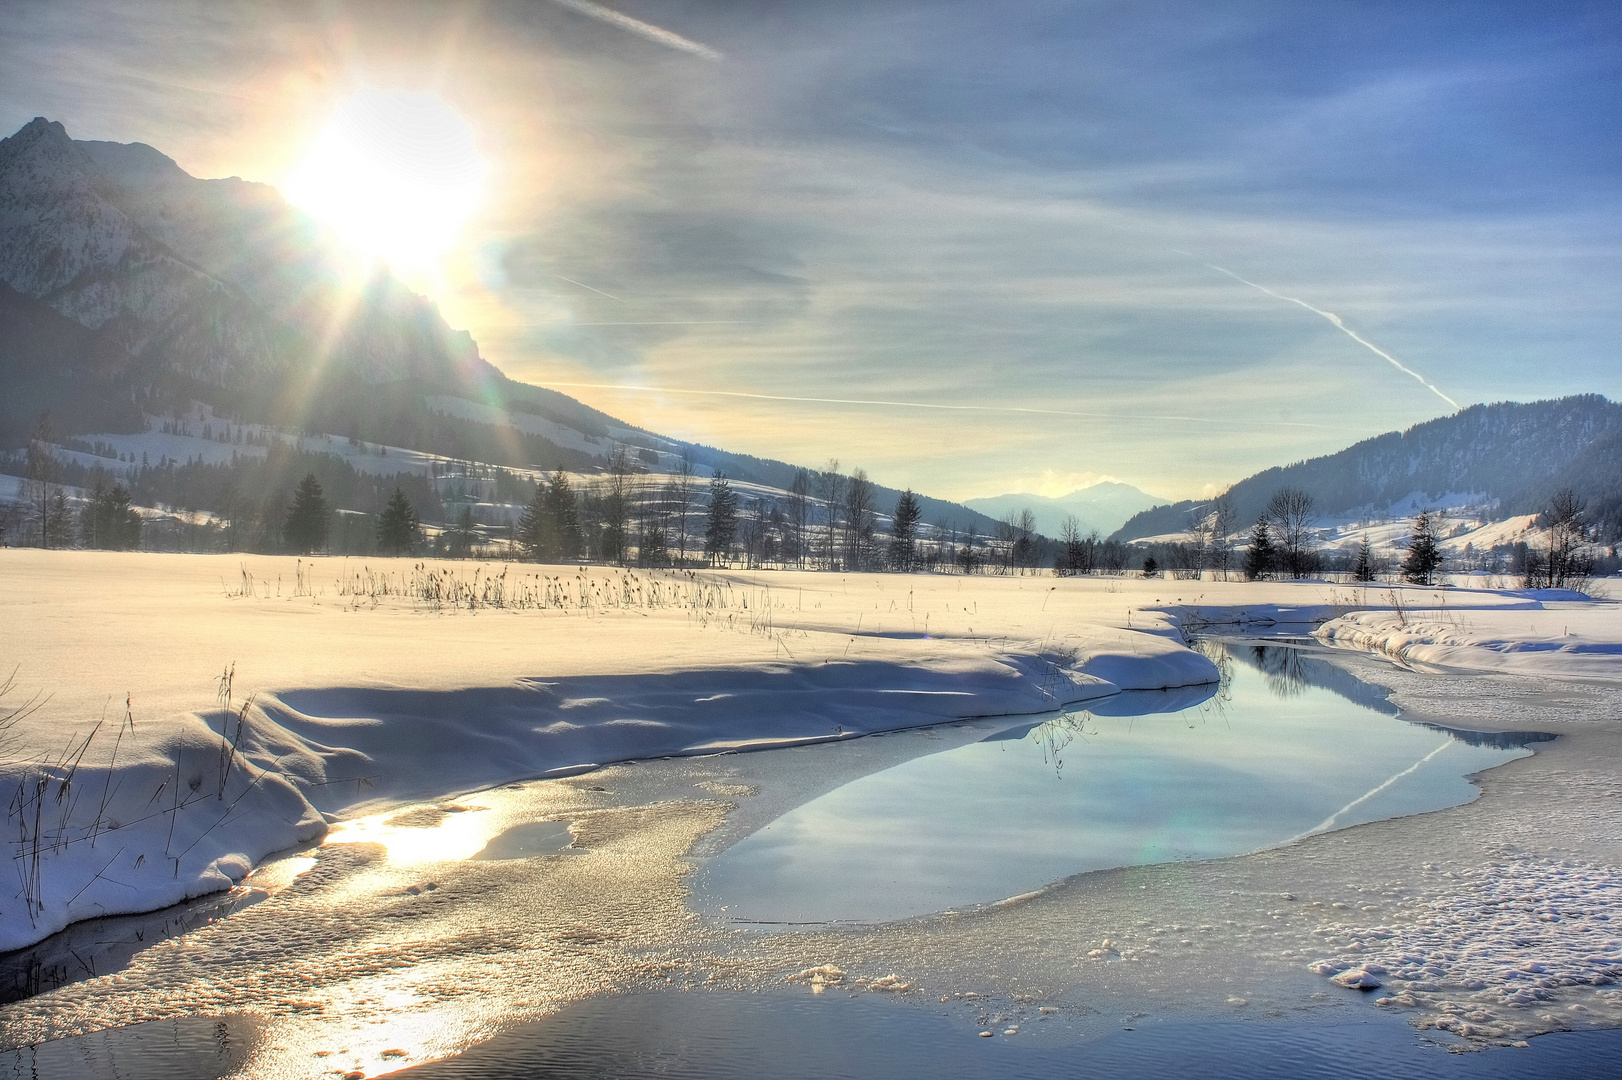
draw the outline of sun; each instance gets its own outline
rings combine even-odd
[[[402,276],[419,281],[437,278],[442,260],[455,245],[476,210],[489,169],[468,123],[436,93],[363,90],[341,100],[284,187],[288,200],[336,231],[345,242],[366,256],[381,258]]]

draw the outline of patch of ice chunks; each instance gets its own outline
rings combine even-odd
[[[1513,1011],[1553,1004],[1563,989],[1607,986],[1622,975],[1622,869],[1524,855],[1496,861],[1477,870],[1454,873],[1426,863],[1426,871],[1442,879],[1411,924],[1365,927],[1337,923],[1313,931],[1339,954],[1309,965],[1309,969],[1344,987],[1367,990],[1386,985],[1389,992],[1378,1004],[1425,1009],[1424,1025],[1466,1036],[1497,1038],[1512,1032],[1582,1023],[1591,1010],[1577,1003],[1556,1014],[1517,1017]],[[1594,997],[1599,1004],[1622,1009],[1622,991],[1603,991]]]

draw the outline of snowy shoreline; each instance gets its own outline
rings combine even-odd
[[[1326,622],[1319,637],[1335,647],[1376,648],[1346,629],[1383,613],[1355,612],[1345,591],[1318,584],[800,574],[705,574],[519,567],[503,584],[503,607],[425,603],[387,590],[357,596],[358,561],[0,551],[13,581],[7,652],[19,658],[18,686],[51,693],[43,708],[7,731],[0,780],[13,806],[7,832],[15,872],[0,895],[0,951],[25,947],[82,918],[148,911],[229,887],[268,854],[320,838],[330,821],[530,778],[572,775],[621,761],[796,746],[983,716],[1035,714],[1128,689],[1158,689],[1215,682],[1212,662],[1182,644],[1181,625]],[[1578,617],[1583,643],[1598,644],[1618,622],[1613,605],[1453,591],[1434,594],[1451,621]],[[235,684],[208,709],[186,708],[215,689],[203,671],[236,662]],[[1412,631],[1427,596],[1387,592]],[[409,560],[367,560],[367,580],[408,573]],[[444,563],[442,580],[465,584],[494,568]],[[102,650],[86,671],[84,647],[103,633],[134,638]],[[1621,647],[1577,655],[1601,665],[1622,663]],[[521,593],[559,602],[527,610],[513,601]],[[41,685],[44,671],[75,673],[58,686]],[[1522,662],[1542,663],[1545,652],[1525,651]]]
[[[563,637],[622,654],[616,662],[536,661],[523,650],[484,671],[410,672],[410,658],[379,680],[375,656],[356,664],[374,677],[357,685],[341,663],[286,690],[218,685],[216,708],[150,716],[138,703],[176,693],[160,662],[134,676],[130,713],[114,708],[95,721],[59,686],[40,709],[5,731],[0,786],[12,799],[6,836],[16,874],[0,904],[0,952],[26,947],[81,919],[154,910],[234,885],[267,855],[318,839],[332,820],[525,779],[574,775],[620,761],[770,749],[987,716],[1038,713],[1127,690],[1214,683],[1215,666],[1177,641],[1169,619],[1088,641],[991,636],[966,623],[963,635],[901,632],[865,611],[819,610],[800,627],[759,630],[762,611],[779,617],[786,593],[765,600],[745,589],[705,592],[697,625],[690,605],[594,606],[581,617],[551,610],[518,612],[525,632],[556,648]],[[454,612],[432,622],[408,605],[327,604],[322,580],[312,572],[291,598],[188,589],[176,619],[247,617],[285,648],[285,616],[319,614],[331,636],[313,635],[291,650],[299,667],[326,644],[339,656],[369,644],[369,623],[385,622],[412,639],[420,657],[448,627],[463,648],[471,625],[486,646],[511,633],[510,611]],[[44,634],[14,641],[23,655],[18,684],[31,688],[37,669],[70,670],[75,647],[69,631],[51,641],[55,611],[38,617]],[[157,574],[156,588],[175,560],[56,553],[55,564]],[[636,645],[658,621],[663,653],[638,666]],[[70,596],[90,622],[104,594],[91,587]],[[754,622],[722,637],[709,624],[752,610]],[[621,588],[627,575],[594,569],[583,578]],[[7,559],[50,567],[50,554],[5,552]],[[979,616],[973,599],[958,612],[989,629],[1011,629]]]

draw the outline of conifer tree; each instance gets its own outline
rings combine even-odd
[[[721,471],[717,470],[710,483],[710,499],[705,534],[707,555],[714,561],[718,558],[724,561],[731,552],[737,525],[737,498]]]
[[[450,533],[450,554],[455,557],[466,557],[471,553],[473,545],[479,538],[471,506],[465,506]]]
[[[1264,578],[1272,571],[1276,560],[1276,552],[1267,518],[1264,516],[1258,519],[1252,530],[1249,546],[1246,551],[1243,569],[1246,579],[1252,581]]]
[[[1353,571],[1354,580],[1361,582],[1371,582],[1375,580],[1375,570],[1371,547],[1368,537],[1365,533],[1360,543]]]
[[[71,546],[74,536],[74,521],[69,508],[65,491],[59,486],[49,500],[49,511],[43,525],[45,539],[44,546],[50,548],[65,548]]]
[[[916,550],[916,528],[921,515],[921,509],[916,498],[909,488],[902,493],[893,512],[891,548],[891,563],[893,570],[910,573],[914,566]]]
[[[549,552],[548,538],[552,535],[546,504],[546,485],[537,484],[531,498],[525,507],[516,527],[514,539],[527,558],[542,562]]]
[[[579,557],[582,546],[582,536],[577,499],[565,472],[559,467],[549,479],[545,499],[546,515],[550,522],[551,536],[542,539],[549,545],[545,557],[572,560]]]
[[[1405,578],[1411,583],[1429,585],[1443,558],[1438,543],[1439,514],[1424,510],[1416,517],[1409,540],[1408,553],[1402,567]]]
[[[331,510],[320,485],[313,473],[309,473],[298,485],[283,527],[283,536],[290,549],[301,554],[308,554],[324,546],[328,535]]]
[[[83,508],[80,515],[80,535],[82,544],[88,548],[127,550],[139,547],[143,522],[141,517],[131,506],[131,495],[122,485],[116,483],[108,489],[98,478],[93,488],[89,502]]]
[[[401,488],[397,487],[378,519],[376,530],[379,553],[387,555],[406,555],[411,553],[415,547],[419,536],[419,522],[416,512]]]

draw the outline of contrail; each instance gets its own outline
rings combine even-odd
[[[622,303],[627,302],[620,298],[602,290],[570,278],[565,277],[561,275],[555,275],[558,279],[568,283],[604,296]]]
[[[723,54],[712,48],[588,0],[551,0],[557,5],[616,27],[632,32],[649,40],[715,62],[723,60]]]
[[[1338,315],[1311,305],[1302,300],[1284,295],[1266,287],[1248,280],[1229,270],[1214,264],[1204,263],[1210,268],[1226,275],[1269,296],[1298,305],[1324,318],[1341,331],[1358,343],[1384,359],[1400,371],[1414,379],[1450,405],[1454,410],[1459,410],[1461,406],[1418,372],[1405,365],[1393,356],[1346,326]]]
[[[1281,421],[1235,421],[1200,417],[1069,411],[1011,406],[957,405],[873,399],[847,399],[795,396],[654,386],[576,382],[558,382],[547,380],[546,387],[602,389],[632,392],[711,396],[771,401],[905,408],[929,410],[1007,413],[1091,419],[1114,419],[1159,422],[1178,422],[1207,424],[1219,426],[1278,426],[1333,429],[1334,425]]]
[[[1448,739],[1407,769],[1395,775],[1337,811],[1317,826],[1292,838],[1290,842],[1321,832],[1328,831],[1340,819],[1352,810],[1385,791],[1404,778],[1410,775],[1453,744],[1453,739]]]

